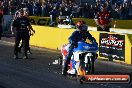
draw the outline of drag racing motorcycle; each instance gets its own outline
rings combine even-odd
[[[94,65],[94,63],[97,58],[98,47],[97,43],[93,42],[90,42],[89,39],[87,43],[87,41],[79,41],[77,45],[78,46],[74,48],[72,58],[71,56],[71,60],[69,66],[69,70],[66,72],[69,74],[76,75],[77,81],[82,84],[85,80],[85,76],[90,74],[94,74],[95,70]],[[64,66],[65,60],[65,58],[68,52],[68,47],[69,49],[70,44],[66,44],[61,47],[61,51],[63,58],[62,62],[62,66]]]

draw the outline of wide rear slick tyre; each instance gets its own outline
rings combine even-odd
[[[89,60],[88,66],[88,70],[89,74],[94,74],[95,72],[94,61],[92,59],[90,62]]]

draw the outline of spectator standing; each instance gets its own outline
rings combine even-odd
[[[97,3],[96,4],[94,7],[94,14],[98,14],[96,13],[100,11],[100,5],[101,4]]]
[[[34,11],[33,2],[28,2],[27,5],[28,11],[29,9],[29,14],[30,16],[34,15]]]
[[[36,6],[37,11],[36,12],[37,16],[41,16],[42,14],[42,6],[41,8],[42,5],[39,1],[38,3],[37,1]]]
[[[61,4],[60,7],[60,15],[62,16],[66,16],[65,9],[65,8],[64,4]]]
[[[88,18],[91,13],[90,12],[90,5],[89,7],[88,3],[86,3],[83,8],[83,14],[84,18]]]
[[[4,9],[0,8],[0,40],[1,40],[3,29],[2,30],[3,20],[3,10]]]
[[[50,13],[50,17],[51,23],[50,21],[50,26],[54,26],[56,23],[56,19],[58,15],[58,11],[56,7],[54,7],[52,11]]]
[[[115,7],[116,5],[115,11],[117,12],[117,16],[119,20],[121,18],[121,14],[122,6],[121,5],[117,5],[116,3]]]
[[[117,4],[115,2],[112,6],[112,15],[113,19],[119,19],[119,17],[120,19],[119,14],[117,10]]]
[[[109,11],[108,12],[106,8],[107,8],[106,4],[103,4],[101,7],[101,11],[98,12],[95,17],[95,21],[97,26],[97,31],[104,31],[109,32],[110,30],[111,23],[112,19],[111,17],[111,13]]]
[[[95,15],[94,12],[95,12],[95,8],[94,10],[92,3],[90,6],[89,13],[89,17],[87,18],[92,19],[93,19]]]
[[[129,6],[128,19],[131,20],[132,20],[132,0],[129,5]]]
[[[5,4],[3,7],[3,11],[5,15],[9,14],[8,4],[3,3]]]
[[[121,12],[121,19],[123,20],[127,20],[128,18],[128,14],[129,10],[127,6],[124,4],[123,4]]]
[[[72,9],[70,5],[66,4],[65,9],[66,14],[64,15],[69,16],[71,15],[71,13]]]
[[[74,18],[78,18],[78,12],[80,9],[78,5],[76,4],[74,4],[72,8],[72,15]],[[79,9],[79,10],[78,11],[78,9]]]
[[[46,16],[46,10],[45,12],[46,4],[43,2],[41,7],[42,11],[41,17],[42,16]]]

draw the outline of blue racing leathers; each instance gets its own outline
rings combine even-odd
[[[91,40],[92,42],[96,42],[96,41],[88,31],[74,31],[70,37],[69,38],[70,48],[69,46],[69,51],[66,57],[66,61],[64,65],[64,72],[62,73],[66,73],[68,69],[68,64],[70,63],[71,57],[72,56],[74,47],[76,47],[78,42],[79,41],[84,40],[85,41],[87,39]]]

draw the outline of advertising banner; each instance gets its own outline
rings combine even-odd
[[[99,46],[99,56],[108,58],[109,59],[113,60],[114,59],[122,61],[125,61],[125,35],[113,34],[104,33],[100,33]]]

